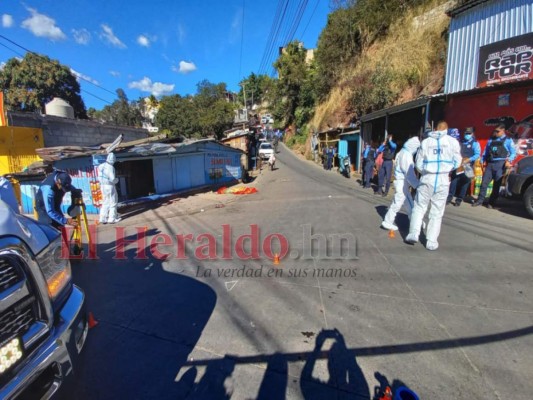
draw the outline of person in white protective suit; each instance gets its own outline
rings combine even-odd
[[[112,224],[121,221],[118,217],[117,210],[118,196],[115,185],[118,181],[115,175],[115,171],[114,164],[116,160],[114,153],[109,153],[105,162],[98,166],[98,175],[100,183],[102,195],[102,205],[100,211],[99,222],[104,224],[108,223]]]
[[[408,244],[415,244],[418,240],[424,217],[430,205],[429,218],[426,231],[426,249],[435,250],[439,247],[438,240],[450,183],[449,178],[449,172],[456,169],[461,165],[462,159],[460,145],[458,141],[447,134],[448,125],[442,120],[437,126],[437,130],[429,132],[427,138],[423,140],[417,154],[416,167],[421,174],[420,180],[411,217],[409,233],[405,240]]]
[[[394,222],[397,214],[405,203],[407,214],[411,219],[411,213],[413,206],[413,199],[411,193],[411,188],[417,189],[419,181],[415,174],[413,158],[420,146],[420,142],[418,137],[412,137],[406,142],[401,150],[397,155],[395,159],[394,180],[395,195],[386,215],[381,225],[384,229],[397,231],[398,229]]]

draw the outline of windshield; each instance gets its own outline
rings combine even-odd
[[[261,149],[272,149],[272,145],[268,143],[265,143],[261,145]]]

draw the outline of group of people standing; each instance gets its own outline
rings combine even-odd
[[[482,155],[480,143],[475,139],[473,128],[467,128],[462,138],[449,135],[447,122],[440,121],[436,130],[428,132],[427,136],[421,143],[418,137],[413,137],[407,140],[392,162],[397,145],[390,134],[377,150],[371,145],[367,145],[363,153],[364,166],[363,185],[367,189],[374,174],[376,158],[381,152],[383,160],[378,176],[378,186],[375,193],[386,196],[389,190],[391,174],[394,166],[394,178],[395,196],[380,227],[390,230],[398,230],[395,221],[396,215],[405,204],[410,221],[409,233],[404,241],[413,245],[418,242],[426,213],[429,209],[427,225],[425,229],[427,250],[436,250],[439,246],[438,239],[445,207],[455,199],[454,206],[460,206],[463,202],[471,182],[474,163],[480,158],[485,165],[479,196],[472,206],[484,205],[493,208],[499,195],[502,178],[516,156],[516,152],[512,140],[506,134],[505,125],[497,125]],[[486,196],[489,184],[494,179],[493,191],[487,201]],[[415,198],[411,195],[412,190],[416,190]]]

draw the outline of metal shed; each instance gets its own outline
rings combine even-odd
[[[146,196],[178,192],[200,187],[224,183],[232,183],[242,178],[241,159],[242,151],[224,145],[212,140],[200,140],[192,142],[176,144],[151,143],[139,145],[122,152],[115,152],[117,160],[115,165],[118,181],[117,187],[120,202]],[[97,168],[107,157],[99,151],[86,156],[62,159],[54,162],[54,167],[66,171],[71,175],[73,186],[82,189],[87,212],[93,214],[98,213],[98,183]],[[41,181],[29,180],[21,183],[23,198],[23,212],[32,213],[34,191]],[[63,203],[64,212],[70,204],[70,195],[66,194]]]

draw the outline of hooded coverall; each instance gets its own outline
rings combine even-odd
[[[416,168],[420,171],[421,176],[411,217],[409,234],[406,238],[407,242],[414,243],[418,241],[423,219],[430,204],[429,219],[426,234],[427,242],[425,247],[429,250],[436,250],[438,246],[438,240],[447,197],[449,189],[449,172],[458,168],[461,164],[462,160],[459,142],[447,134],[447,130],[429,132],[428,137],[422,141],[416,160]]]
[[[115,175],[115,170],[114,165],[116,158],[114,154],[110,153],[107,157],[106,161],[98,166],[98,175],[103,199],[100,211],[99,222],[102,223],[114,223],[118,221],[117,212],[118,196],[115,185],[118,181]]]
[[[417,189],[419,182],[414,170],[414,162],[413,158],[420,146],[420,142],[417,136],[408,140],[404,145],[402,149],[397,155],[395,159],[394,181],[395,195],[387,213],[385,216],[381,226],[386,229],[393,230],[398,230],[398,227],[394,224],[396,216],[404,203],[407,209],[407,213],[410,219],[413,206],[413,199],[410,191],[411,187]]]

